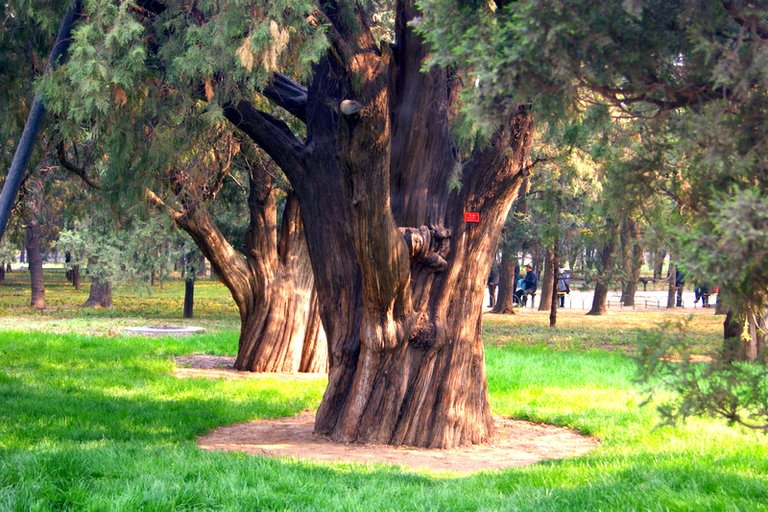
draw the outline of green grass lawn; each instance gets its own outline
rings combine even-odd
[[[163,291],[137,297],[134,289],[118,290],[124,307],[94,313],[66,307],[70,301],[51,288],[50,296],[63,306],[46,312],[29,312],[18,298],[0,297],[0,423],[0,510],[498,510],[687,510],[768,511],[768,439],[763,435],[731,427],[718,420],[696,419],[677,427],[659,427],[654,407],[639,407],[645,397],[633,383],[635,365],[625,353],[639,334],[663,320],[663,313],[621,313],[597,319],[576,314],[562,315],[558,330],[546,328],[547,314],[531,312],[510,317],[486,317],[488,379],[494,413],[569,426],[600,437],[601,445],[584,457],[462,477],[426,472],[411,472],[387,465],[325,464],[202,451],[195,446],[195,438],[215,427],[251,419],[290,415],[318,406],[324,381],[175,379],[172,375],[173,356],[192,353],[235,354],[237,336],[237,313],[226,307],[227,291],[212,281],[198,304],[199,320],[209,328],[205,335],[179,339],[128,337],[108,328],[110,322],[122,326],[145,320],[167,323],[180,317],[180,283],[169,283]],[[716,343],[719,319],[699,315],[691,320],[691,340],[705,348]],[[155,312],[147,315],[135,302],[143,302]]]

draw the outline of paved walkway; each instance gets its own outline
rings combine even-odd
[[[667,290],[651,291],[642,291],[642,285],[639,290],[635,296],[635,305],[633,309],[665,309],[667,305]],[[594,290],[584,291],[578,291],[574,290],[570,294],[566,295],[565,304],[565,309],[587,310],[591,309]],[[693,291],[685,290],[683,296],[683,308],[701,308],[701,301],[694,305],[695,295]],[[614,291],[609,293],[607,303],[608,309],[625,309],[620,302],[620,292]],[[487,309],[489,302],[489,297],[486,289],[484,301],[484,307]],[[533,308],[538,308],[540,301],[540,294],[537,294]],[[713,308],[716,302],[716,296],[711,296],[710,301]],[[528,308],[532,307],[529,299],[527,306]]]

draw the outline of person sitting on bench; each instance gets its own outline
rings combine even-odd
[[[538,278],[531,264],[527,264],[525,267],[526,271],[525,277],[523,281],[523,286],[515,292],[518,300],[518,303],[525,307],[527,300],[527,296],[529,295],[533,296],[537,289]]]

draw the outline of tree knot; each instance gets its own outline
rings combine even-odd
[[[426,313],[422,312],[418,316],[411,330],[409,338],[409,343],[415,348],[420,348],[427,349],[435,345],[437,338],[437,330],[435,324]]]
[[[450,244],[451,230],[441,226],[429,226],[423,225],[417,228],[407,227],[399,228],[409,248],[411,260],[420,262],[435,272],[443,271],[449,265],[446,259],[450,248]]]

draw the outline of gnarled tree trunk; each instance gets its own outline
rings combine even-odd
[[[525,108],[515,112],[493,138],[489,146],[469,155],[462,168],[460,189],[450,188],[451,175],[459,164],[449,130],[459,83],[450,71],[438,69],[420,72],[428,51],[406,23],[417,13],[410,2],[397,2],[397,47],[380,54],[364,24],[351,28],[334,1],[323,4],[332,26],[334,57],[318,64],[303,107],[285,102],[286,95],[266,94],[307,124],[307,143],[299,142],[281,122],[243,101],[225,111],[225,115],[270,153],[287,174],[300,202],[323,320],[331,350],[329,384],[316,417],[315,431],[330,433],[336,441],[371,442],[445,448],[488,441],[493,433],[480,334],[484,291],[495,244],[517,190],[528,171],[526,165],[532,134],[532,118]],[[480,223],[464,224],[464,211],[480,212]],[[272,86],[301,91],[281,76]]]
[[[177,224],[189,234],[209,261],[214,271],[229,290],[240,312],[241,328],[235,368],[242,371],[270,372],[327,371],[327,347],[324,342],[324,333],[317,317],[317,306],[313,306],[313,278],[295,194],[288,194],[278,237],[277,224],[277,209],[273,179],[274,170],[267,168],[268,163],[262,162],[253,166],[249,180],[250,190],[248,201],[250,214],[250,223],[246,235],[244,255],[237,252],[224,237],[202,204],[189,205],[184,212],[171,212]]]

